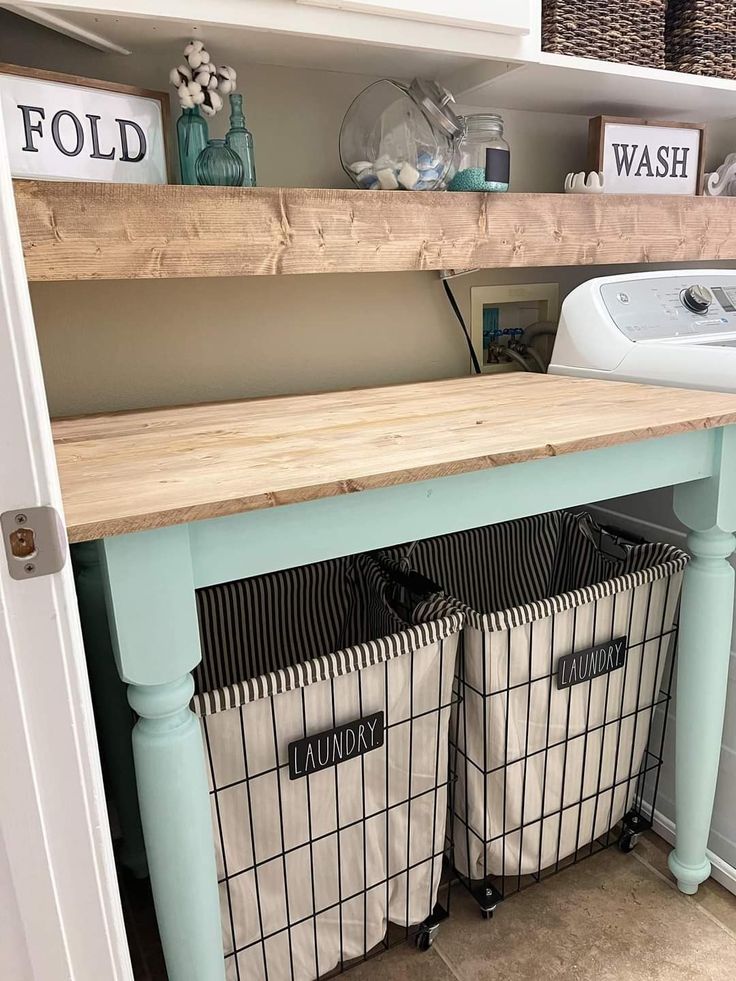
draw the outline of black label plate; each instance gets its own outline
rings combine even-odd
[[[381,747],[384,742],[384,713],[381,711],[328,730],[318,733],[290,743],[288,747],[290,780],[295,780],[354,758]]]
[[[510,179],[510,150],[501,148],[493,148],[487,147],[486,152],[485,182],[498,182],[508,184]]]
[[[580,651],[574,652],[559,659],[557,669],[557,689],[568,688],[622,668],[626,662],[628,642],[627,636],[622,636]]]

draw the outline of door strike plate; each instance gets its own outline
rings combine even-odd
[[[68,550],[65,530],[60,516],[56,510],[50,507],[27,507],[4,512],[0,516],[0,528],[2,533],[7,563],[11,578],[21,580],[53,574],[61,570],[65,564]]]

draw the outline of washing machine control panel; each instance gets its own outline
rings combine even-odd
[[[615,326],[632,342],[689,340],[696,342],[702,338],[731,334],[736,334],[736,274],[726,270],[721,274],[700,276],[692,271],[683,276],[667,276],[606,282],[600,286],[601,298]]]

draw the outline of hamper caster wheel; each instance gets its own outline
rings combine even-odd
[[[484,920],[488,920],[492,919],[495,911],[495,907],[489,909],[481,909],[481,915]]]
[[[624,832],[620,837],[618,841],[618,848],[623,853],[630,853],[636,846],[640,837],[639,834],[630,832]]]
[[[424,928],[417,934],[415,943],[418,950],[424,952],[430,949],[434,942],[438,927]]]

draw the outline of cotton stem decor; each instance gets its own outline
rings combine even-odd
[[[171,84],[176,87],[182,110],[199,106],[206,116],[213,116],[223,108],[223,97],[236,90],[237,72],[231,67],[226,65],[218,67],[211,61],[211,57],[201,40],[191,40],[184,49],[184,62],[172,69],[169,76]]]

